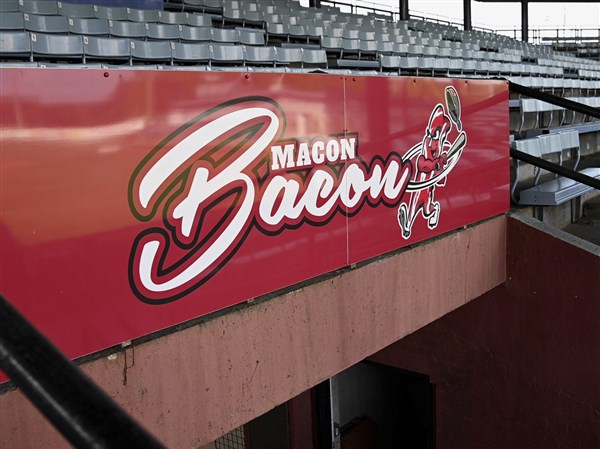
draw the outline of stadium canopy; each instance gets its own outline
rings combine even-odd
[[[528,7],[528,3],[600,3],[598,0],[577,0],[574,2],[566,2],[563,0],[474,0],[483,3],[521,3],[521,28],[522,32],[521,36],[523,41],[528,41],[529,34],[528,32],[529,28]],[[471,18],[471,10],[470,6],[471,0],[463,0],[464,10],[464,29],[472,29]],[[402,2],[406,2],[409,0],[399,0]]]
[[[476,1],[486,3],[521,3],[521,18],[522,38],[523,42],[528,40],[528,31],[529,27],[528,12],[528,3],[535,3],[600,3],[598,0],[577,0],[574,2],[567,2],[563,0],[474,0]],[[471,7],[471,0],[463,0],[464,22],[464,30],[472,30]],[[409,11],[409,0],[399,0],[400,20],[407,20],[410,18]]]
[[[528,41],[529,33],[528,3],[563,3],[567,4],[572,3],[600,3],[598,0],[577,0],[573,1],[557,0],[474,0],[481,3],[521,3],[521,21],[522,41]],[[472,0],[463,0],[463,4],[464,30],[472,30],[472,25],[471,4]],[[410,0],[398,0],[399,4],[399,10],[400,20],[407,20],[410,18],[409,7]],[[309,0],[309,5],[313,7],[320,7],[321,0]]]

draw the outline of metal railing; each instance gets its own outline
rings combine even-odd
[[[551,42],[574,41],[574,42],[585,41],[596,41],[600,40],[600,28],[546,27],[548,28],[535,28],[529,29],[529,40],[533,43],[539,44]],[[522,32],[521,27],[516,26],[511,28],[499,28],[493,32],[511,37],[515,39],[521,39]]]
[[[352,14],[363,15],[370,13],[388,16],[393,20],[398,20],[399,16],[398,11],[380,4],[364,1],[355,1],[351,2],[347,1],[329,0],[321,0],[321,4],[335,7],[339,7],[342,12],[348,12]]]
[[[510,149],[510,155],[511,157],[538,167],[558,175],[568,178],[596,189],[600,189],[600,180],[595,178],[565,167],[531,155],[515,149]],[[591,116],[596,118],[600,118],[600,110],[587,105],[572,101],[565,98],[553,95],[511,82],[509,82],[509,91],[533,98],[570,110]]]
[[[0,295],[0,368],[4,371],[32,402],[75,448],[83,449],[165,449],[162,445],[136,422],[117,404],[55,347],[22,315],[5,299],[5,298]]]

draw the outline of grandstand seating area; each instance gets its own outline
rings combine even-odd
[[[5,62],[36,64],[63,63],[144,64],[176,67],[186,65],[199,69],[222,66],[244,67],[248,70],[310,70],[316,68],[327,70],[351,69],[426,76],[487,77],[491,76],[536,77],[565,79],[600,80],[600,68],[596,62],[558,53],[547,46],[532,45],[508,37],[481,31],[464,31],[452,26],[423,20],[393,21],[384,19],[379,15],[360,15],[345,13],[334,7],[306,8],[295,1],[189,0],[165,2],[165,11],[66,3],[47,0],[6,0],[1,2],[1,59]]]
[[[112,7],[47,0],[1,0],[0,5],[0,63],[2,67],[49,67],[68,64],[72,67],[110,67],[123,65],[151,69],[212,70],[352,73],[370,75],[407,75],[475,78],[504,78],[525,86],[571,99],[595,108],[600,108],[600,65],[595,61],[556,51],[550,46],[536,45],[481,30],[466,31],[450,25],[424,20],[393,21],[391,16],[349,14],[335,7],[307,8],[292,0],[165,0],[165,10],[145,10],[123,7]],[[537,134],[570,131],[600,134],[600,120],[551,105],[538,100],[512,95],[510,105],[513,146],[521,139],[535,138]],[[599,151],[596,146],[581,153],[593,154]],[[564,148],[566,156],[574,153],[572,148]],[[519,148],[531,148],[530,144],[520,143]],[[513,199],[519,195],[513,187]],[[579,159],[579,144],[576,152]]]

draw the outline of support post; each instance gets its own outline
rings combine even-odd
[[[321,0],[309,0],[309,7],[318,8],[322,7],[321,6]]]
[[[521,3],[521,25],[522,31],[521,35],[522,37],[522,41],[527,42],[528,42],[529,38],[528,27],[529,29],[528,18],[528,1],[526,0],[522,0]]]
[[[409,20],[410,17],[409,10],[408,0],[399,0],[399,6],[400,20]]]
[[[471,4],[471,0],[463,0],[464,22],[464,31],[468,31],[472,30],[472,23]]]

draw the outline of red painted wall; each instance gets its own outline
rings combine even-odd
[[[464,447],[495,449],[516,447],[527,448],[599,448],[600,441],[600,252],[593,253],[569,244],[513,218],[508,218],[508,254],[506,283],[376,354],[372,360],[428,374],[436,387],[437,449]]]
[[[288,293],[263,300],[144,343],[134,341],[132,347],[81,365],[82,369],[143,426],[172,449],[197,449],[235,428],[263,414],[468,302],[503,283],[506,278],[505,215],[491,219],[339,273]],[[0,394],[0,448],[66,449],[68,445],[18,390]],[[290,409],[295,423],[309,420],[303,415],[301,403],[292,402]],[[422,284],[423,269],[435,274],[437,282]],[[294,444],[306,437],[300,426],[291,431]]]
[[[3,68],[0,77],[1,162],[0,167],[0,292],[70,358],[81,357],[296,284],[506,212],[509,208],[508,91],[504,81],[393,77],[361,77],[276,73],[233,73],[141,70],[32,70]]]

